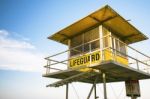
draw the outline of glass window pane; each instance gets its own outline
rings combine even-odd
[[[71,48],[77,46],[81,45],[83,42],[83,34],[81,35],[79,35],[71,39]]]
[[[84,34],[84,43],[87,43],[88,42],[99,38],[99,28],[98,27],[89,31]]]
[[[79,47],[72,49],[70,55],[71,53],[71,56],[75,55],[80,54],[84,51],[82,51],[82,46],[79,46]]]
[[[116,39],[115,39],[116,51],[117,49],[116,53],[119,54],[120,54],[119,51],[120,51],[119,48],[119,41]]]
[[[103,48],[109,47],[109,40],[108,42],[109,38],[108,36],[105,37],[103,37]]]
[[[90,47],[89,43],[88,43],[84,45],[84,52],[89,52],[90,51]]]
[[[74,49],[70,51],[70,56],[77,55],[77,54],[81,54],[83,51],[83,46],[81,46],[83,43],[83,34],[82,34],[80,35],[79,35],[71,39],[71,43],[70,48],[72,48],[77,47],[77,48]],[[80,46],[78,47],[76,46]]]
[[[105,36],[109,34],[110,33],[109,30],[108,30],[104,27],[102,27],[103,36]]]
[[[97,40],[91,43],[91,49],[92,51],[97,49],[101,47],[100,46],[99,40]]]
[[[91,50],[89,49],[93,50],[97,48],[99,48],[99,40],[97,41],[95,41],[92,40],[94,40],[99,38],[99,27],[95,28],[82,34],[75,37],[71,39],[70,49],[71,48],[73,48],[80,45],[83,45],[77,48],[75,48],[75,49],[70,51],[71,56],[83,53],[84,52],[88,52]],[[93,41],[91,42],[89,41]],[[90,47],[91,45],[91,48]]]
[[[124,43],[120,42],[120,51],[121,53],[126,54],[126,48]],[[126,55],[122,55],[124,56]]]

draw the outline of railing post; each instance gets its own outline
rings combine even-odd
[[[91,60],[92,62],[91,57],[91,43],[89,43],[89,47],[90,57],[90,67],[91,65]]]
[[[112,47],[113,51],[113,60],[116,61],[116,53],[117,55],[116,46],[116,38],[112,37],[113,43],[114,46]]]
[[[47,60],[47,65],[46,70],[46,74],[50,73],[50,67],[51,63],[50,60]]]
[[[103,61],[103,36],[102,25],[100,25],[99,28],[99,37],[100,49],[101,57],[101,61]]]
[[[139,67],[138,60],[136,60],[137,68],[139,71]]]

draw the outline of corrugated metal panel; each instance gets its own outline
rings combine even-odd
[[[79,34],[89,30],[92,28],[102,24],[103,25],[108,28],[112,31],[118,36],[124,40],[125,42],[129,44],[144,40],[148,39],[148,38],[133,26],[122,17],[109,6],[107,5],[102,8],[91,14],[80,20],[65,28],[56,33],[49,37],[48,38],[55,41],[62,43],[67,45],[67,41],[68,39],[73,37]]]

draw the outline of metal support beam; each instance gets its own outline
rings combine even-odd
[[[88,96],[87,99],[90,99],[90,97],[94,88],[94,83],[93,86],[92,86]]]
[[[97,99],[96,88],[96,84],[94,83],[91,89],[87,99],[90,99],[90,97],[92,93],[92,92],[94,88],[94,99]]]
[[[107,99],[107,95],[106,86],[106,77],[105,73],[102,73],[103,82],[104,94],[104,99]]]
[[[92,86],[88,96],[87,99],[90,99],[90,97],[92,93],[93,89],[95,89],[95,99],[96,99],[96,83],[98,79],[98,76],[97,76],[93,84],[93,86]]]
[[[66,99],[68,99],[68,94],[69,88],[69,84],[66,84]]]
[[[94,85],[94,96],[95,98],[93,99],[97,99],[96,87],[96,82]]]

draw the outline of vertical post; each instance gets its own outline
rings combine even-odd
[[[91,43],[90,42],[89,47],[90,59],[90,67],[91,65],[92,60],[91,55]]]
[[[109,44],[109,49],[111,52],[111,60],[115,59],[114,58],[114,54],[113,45],[113,41],[112,34],[109,30],[110,35],[109,33],[108,37],[109,35],[110,46]]]
[[[89,93],[87,99],[90,99],[90,97],[92,93],[93,89],[95,89],[95,99],[96,99],[96,83],[98,79],[98,76],[97,76],[93,84],[92,88],[91,88]]]
[[[138,60],[136,60],[137,68],[139,71],[139,67]]]
[[[96,90],[96,82],[94,85],[94,95],[95,93],[94,97],[96,97],[94,99],[98,98],[97,97]]]
[[[50,73],[50,69],[51,61],[49,60],[47,60],[47,65],[46,70],[46,74]]]
[[[103,82],[104,94],[104,99],[107,99],[107,95],[106,86],[106,77],[105,73],[102,73]]]
[[[66,84],[66,99],[68,99],[68,96],[69,86],[70,85]]]
[[[102,25],[100,25],[99,28],[99,37],[100,49],[101,57],[101,61],[103,61],[103,38]]]
[[[68,65],[70,65],[70,61],[69,60],[71,56],[71,49],[70,51],[71,45],[71,40],[69,38],[68,43],[68,50],[69,48],[68,55],[68,64],[67,68],[68,70],[70,66]]]
[[[114,47],[113,45],[113,51],[114,55],[113,60],[116,61],[117,52],[116,49],[117,51],[116,44],[116,39],[113,35],[112,41],[113,39],[113,43]]]
[[[87,99],[90,99],[90,97],[94,88],[94,84],[93,84],[88,95]]]

